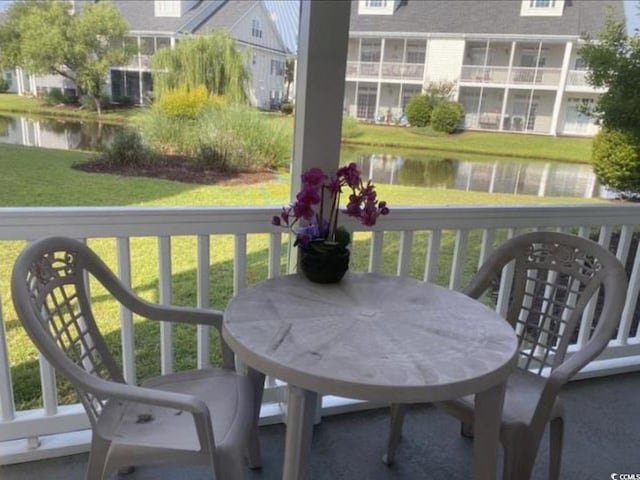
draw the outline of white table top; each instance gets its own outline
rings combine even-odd
[[[354,398],[403,403],[445,400],[482,391],[505,380],[515,364],[517,345],[515,333],[508,323],[495,312],[465,295],[435,285],[401,277],[350,273],[340,283],[329,285],[313,284],[300,275],[278,277],[243,290],[231,301],[224,315],[223,337],[241,360],[258,370],[308,390]]]

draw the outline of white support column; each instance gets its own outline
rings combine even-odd
[[[508,99],[510,91],[509,86],[511,79],[511,74],[513,62],[515,51],[516,42],[514,40],[511,45],[510,57],[508,66],[507,77],[507,86],[505,87],[502,105],[500,122],[499,129],[500,131],[504,131],[504,121],[506,113],[508,103]]]
[[[559,118],[568,77],[570,62],[573,46],[573,42],[569,42],[566,43],[561,72],[560,81],[556,94],[553,110],[550,131],[552,135],[558,135],[558,128]]]
[[[382,79],[382,73],[384,58],[385,42],[385,38],[382,38],[381,43],[381,48],[379,64],[378,81],[377,85],[376,100],[376,105],[374,115],[374,121],[378,114],[380,106],[381,87]]]
[[[422,93],[424,93],[428,78],[429,78],[428,73],[428,66],[429,44],[429,39],[425,39],[425,54],[424,69],[423,80],[422,89]]]
[[[301,173],[313,167],[317,167],[327,171],[335,170],[339,166],[342,121],[342,112],[345,81],[350,9],[350,2],[301,2],[298,66],[298,75],[296,87],[296,105],[294,131],[293,159],[291,169],[291,199],[293,200],[301,185]]]

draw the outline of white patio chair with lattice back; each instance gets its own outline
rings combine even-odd
[[[233,353],[221,339],[223,368],[185,371],[153,378],[138,386],[126,383],[99,330],[91,310],[85,272],[94,277],[122,304],[135,313],[152,320],[208,325],[220,331],[223,315],[215,311],[160,306],[144,301],[123,285],[100,259],[83,243],[67,238],[53,237],[29,244],[16,261],[12,277],[12,296],[17,313],[30,337],[47,360],[74,385],[90,420],[93,432],[87,477],[91,480],[106,478],[115,470],[134,465],[166,463],[202,463],[211,465],[218,480],[237,480],[244,476],[244,454],[249,453],[250,466],[259,466],[260,456],[257,434],[257,420],[262,392],[261,376],[253,372],[250,377],[235,374]]]
[[[486,292],[508,263],[514,262],[514,273],[506,319],[514,328],[519,340],[519,366],[507,381],[500,435],[505,454],[503,480],[525,480],[529,478],[546,424],[550,422],[550,461],[549,478],[555,480],[559,478],[564,420],[563,404],[558,396],[562,386],[604,349],[618,326],[626,294],[627,280],[623,267],[614,255],[596,243],[577,236],[552,232],[535,232],[519,236],[507,241],[491,255],[464,291],[468,296],[478,299]],[[585,307],[592,298],[596,301],[601,287],[604,291],[601,314],[587,341],[565,358],[569,344],[573,341]],[[470,396],[435,405],[462,421],[462,435],[473,436],[474,398]],[[402,405],[392,405],[390,437],[384,461],[388,464],[393,463],[400,436],[406,408]]]

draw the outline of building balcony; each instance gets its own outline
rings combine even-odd
[[[502,66],[463,65],[461,75],[461,82],[464,83],[496,85],[530,85],[555,87],[560,84],[561,68],[510,67]]]
[[[640,369],[640,334],[634,314],[640,265],[630,241],[639,219],[637,208],[631,205],[577,205],[571,206],[463,207],[396,207],[393,215],[374,225],[371,238],[358,241],[354,251],[363,256],[360,262],[373,272],[380,272],[383,255],[397,257],[398,275],[409,275],[412,266],[424,266],[418,277],[460,289],[468,273],[466,259],[478,254],[476,246],[482,245],[479,263],[507,232],[541,229],[575,231],[586,236],[598,236],[608,247],[612,237],[619,239],[615,251],[624,264],[633,265],[628,297],[620,328],[603,354],[584,371],[581,376],[603,376]],[[283,233],[267,221],[280,210],[275,207],[147,208],[73,208],[0,208],[0,242],[13,244],[57,233],[93,242],[99,239],[109,239],[117,254],[119,271],[124,282],[132,270],[133,246],[143,236],[157,245],[158,280],[150,287],[167,293],[186,272],[171,272],[171,245],[190,237],[194,267],[188,274],[197,279],[197,302],[207,308],[211,287],[236,291],[265,278],[280,275],[282,254],[287,242]],[[88,418],[79,404],[63,404],[56,396],[56,376],[45,360],[31,366],[45,393],[41,408],[25,409],[15,401],[13,388],[26,366],[11,365],[12,345],[0,328],[0,465],[87,451],[90,438]],[[275,379],[268,378],[262,410],[264,423],[277,423],[283,420],[286,408],[282,401],[285,385]],[[136,355],[135,342],[136,330],[125,321],[120,331],[114,331],[127,354],[123,356],[123,372],[135,372],[137,363],[149,361]],[[228,235],[233,238],[235,254],[230,265],[211,265],[209,247]],[[368,406],[353,400],[327,396],[323,398],[323,414]],[[192,335],[199,365],[207,366],[212,353],[204,331],[199,330]],[[160,345],[160,361],[173,366],[173,335],[165,332],[167,341]],[[264,251],[248,253],[247,241],[257,235],[263,237]],[[344,224],[355,233],[370,230],[345,217]],[[588,331],[594,319],[592,312],[583,316],[581,331]],[[503,312],[505,296],[498,296],[495,308]],[[586,340],[585,335],[578,335],[570,351]],[[16,327],[15,319],[4,317],[11,329]],[[210,272],[225,276],[212,282]],[[398,237],[388,236],[386,232],[402,232]],[[398,248],[410,244],[415,239],[414,248]],[[2,293],[5,301],[9,294],[5,288]],[[48,478],[45,471],[40,478]]]
[[[424,77],[424,64],[418,64],[398,62],[370,62],[348,61],[346,77],[350,79],[377,80],[379,79],[400,81],[405,80],[422,82]]]

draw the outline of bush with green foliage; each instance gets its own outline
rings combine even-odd
[[[292,102],[283,102],[280,107],[281,112],[284,114],[288,115],[292,114],[294,110],[294,106]]]
[[[239,171],[259,171],[279,168],[285,165],[290,156],[290,140],[284,124],[270,120],[251,107],[243,105],[232,105],[225,108],[219,108],[209,105],[198,118],[191,118],[170,116],[158,108],[149,109],[139,120],[144,142],[153,150],[165,154],[193,157],[196,162],[215,168]]]
[[[10,87],[9,83],[5,78],[1,77],[0,78],[0,93],[7,93]]]
[[[435,105],[431,114],[431,127],[436,131],[440,132],[453,133],[460,125],[464,118],[464,109],[461,103],[446,101]]]
[[[79,100],[81,106],[85,109],[91,111],[98,111],[98,104],[97,106],[95,100],[93,97],[86,95],[82,95]],[[100,110],[108,108],[111,104],[111,100],[109,95],[105,94],[101,94],[99,98],[99,106]]]
[[[363,131],[357,119],[349,116],[344,116],[342,122],[342,138],[354,138],[361,135]]]
[[[63,104],[68,105],[77,104],[77,97],[72,96],[64,94],[60,88],[52,88],[45,92],[43,99],[45,104],[49,106],[58,105]]]
[[[123,107],[130,107],[134,105],[133,99],[129,96],[125,95],[119,95],[121,96],[116,96],[112,99],[114,103]]]
[[[640,140],[633,133],[617,130],[603,129],[593,138],[592,154],[594,170],[600,182],[627,195],[640,192]]]
[[[198,118],[204,111],[210,102],[209,93],[205,85],[199,85],[193,88],[184,86],[166,91],[155,103],[154,107],[164,114],[170,117],[176,117],[190,119]]]
[[[424,127],[430,124],[431,118],[431,114],[435,105],[435,103],[432,97],[428,95],[416,95],[410,99],[405,109],[405,113],[410,124],[415,127]]]
[[[144,164],[150,160],[151,156],[151,152],[144,144],[138,131],[128,129],[118,133],[114,138],[103,150],[101,158],[106,161],[113,164],[123,166],[132,166]]]

